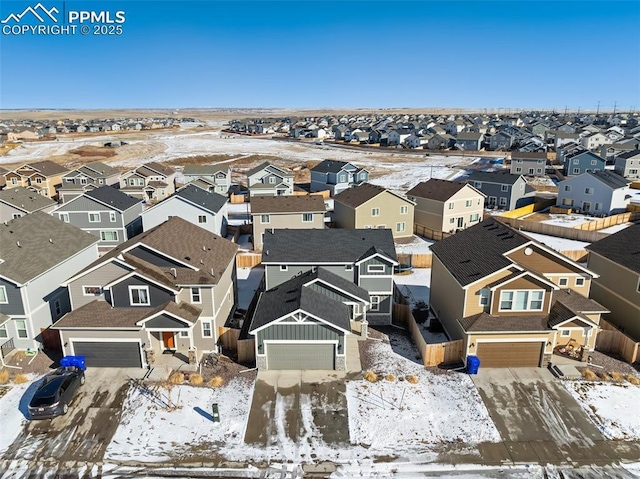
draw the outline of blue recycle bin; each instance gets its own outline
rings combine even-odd
[[[479,358],[476,356],[468,356],[467,359],[467,373],[470,374],[478,374],[478,371],[481,363]]]
[[[60,365],[63,367],[76,367],[82,370],[86,370],[85,356],[64,356],[60,361]]]

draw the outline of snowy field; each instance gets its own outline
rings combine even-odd
[[[573,214],[549,214],[550,219],[541,222],[541,223],[572,228],[588,222],[597,220],[598,218],[583,215]]]
[[[599,230],[599,232],[611,234],[613,234],[633,225],[633,223],[622,223],[624,224],[615,225],[608,228],[603,229]]]
[[[414,235],[410,242],[401,242],[403,243],[396,242],[396,254],[426,254],[431,253],[430,248],[436,241],[426,239],[418,236]]]
[[[573,251],[585,249],[590,243],[547,235],[537,233],[521,231],[521,233],[557,251]]]
[[[246,310],[249,306],[252,299],[257,289],[264,274],[264,266],[257,266],[253,268],[237,268],[237,275],[238,299],[238,308]]]
[[[28,403],[38,385],[38,382],[41,376],[29,375],[30,381],[22,384],[8,384],[0,387],[0,420],[2,432],[0,435],[0,457],[5,452],[12,443],[18,436],[27,422],[28,408],[27,410]]]
[[[582,381],[564,381],[563,383],[576,400],[595,423],[606,438],[616,440],[640,440],[640,387],[628,384],[594,383]]]
[[[410,297],[409,298],[412,308],[419,302],[423,302],[429,305],[429,299],[431,276],[431,268],[415,268],[411,274],[394,275],[394,281],[398,286],[403,294]],[[410,296],[407,292],[411,292]]]

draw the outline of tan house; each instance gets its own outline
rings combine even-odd
[[[640,225],[633,225],[592,244],[586,248],[589,250],[588,267],[600,276],[593,282],[592,293],[593,298],[607,307],[612,312],[605,318],[637,341],[640,341]]]
[[[253,227],[253,236],[254,250],[262,251],[264,232],[268,229],[321,229],[325,227],[324,221],[326,209],[322,196],[314,195],[307,196],[251,196],[251,211]]]
[[[5,173],[4,175],[7,189],[11,188],[22,187],[28,188],[47,198],[57,199],[57,189],[62,183],[62,177],[69,172],[67,169],[57,163],[47,160],[43,161],[26,164]]]
[[[480,222],[483,217],[485,195],[469,184],[455,182],[432,178],[425,182],[419,183],[407,193],[408,198],[416,204],[415,208],[414,223],[434,232],[439,233],[443,232],[450,233],[472,226]]]
[[[493,218],[490,218],[431,246],[433,256],[430,306],[450,338],[463,340],[463,359],[472,354],[480,358],[481,367],[544,367],[554,360],[551,355],[564,353],[580,361],[585,361],[594,349],[601,314],[608,313],[608,309],[588,298],[592,280],[597,274]]]
[[[169,197],[175,193],[175,177],[176,173],[174,169],[156,162],[149,162],[131,171],[124,174],[120,177],[120,189],[125,193],[131,196],[155,203]]]
[[[347,189],[334,196],[334,219],[337,226],[341,228],[362,229],[362,228],[391,229],[395,239],[413,236],[414,208],[416,203],[382,187],[368,183],[364,183],[359,186]]]

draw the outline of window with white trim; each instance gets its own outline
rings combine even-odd
[[[205,338],[211,338],[212,336],[212,326],[210,321],[202,321],[202,336]]]
[[[400,222],[396,224],[396,232],[405,232],[406,226],[407,225],[403,222]]]
[[[109,212],[110,222],[116,222],[116,213],[114,212]]]
[[[312,222],[313,220],[313,214],[311,213],[303,213],[302,218],[302,222]]]
[[[507,198],[505,197],[500,197],[499,200],[499,205],[502,206],[506,206],[507,204]]]
[[[187,330],[182,330],[179,332],[179,336],[184,338],[189,337],[189,331]]]
[[[198,304],[202,303],[201,302],[201,289],[198,287],[192,287],[191,290],[191,303]]]
[[[583,287],[585,283],[585,278],[581,277],[577,277],[575,280],[575,286],[578,287]]]
[[[564,185],[564,191],[566,192],[570,192],[571,190],[571,185]]]
[[[381,298],[378,296],[371,296],[370,299],[371,306],[370,307],[370,311],[379,311],[380,307]]]
[[[573,174],[576,175],[578,175],[580,173],[580,169],[578,168],[574,168],[573,170]]]
[[[150,306],[149,288],[148,286],[129,286],[130,306]]]
[[[69,223],[69,214],[67,213],[59,213],[59,219],[64,222],[67,223]]]
[[[367,267],[367,272],[370,273],[384,273],[385,271],[385,266],[381,264],[369,264]]]
[[[6,291],[6,287],[3,285],[1,286],[0,287],[0,304],[8,304],[8,300]]]
[[[345,266],[345,271],[353,271],[353,265],[351,264],[349,264]]]
[[[448,208],[449,210],[453,210],[455,206],[456,205],[452,202],[449,202],[448,204]]]
[[[288,271],[288,265],[280,265],[280,271]]]
[[[272,176],[270,177],[269,178],[269,183],[271,184],[275,184],[276,182],[276,177]]]
[[[400,207],[400,214],[407,214],[408,212],[408,206],[404,205]]]
[[[561,336],[564,337],[569,337],[570,335],[570,331],[568,329],[565,329],[561,330]]]
[[[586,188],[585,189],[585,194],[587,195],[591,195],[593,194],[593,190],[595,189],[588,187]]]
[[[116,231],[101,231],[101,240],[104,241],[118,241],[118,232]]]
[[[18,181],[16,177],[12,177],[11,180],[11,184],[13,185],[17,185]]]
[[[479,220],[479,214],[477,213],[470,215],[470,222],[475,222]]]
[[[488,288],[484,288],[479,291],[479,305],[482,306],[487,306],[489,305],[490,297],[490,291]]]
[[[521,291],[511,290],[501,291],[499,311],[541,311],[543,306],[544,292],[543,290],[527,290]]]
[[[559,286],[567,286],[568,284],[568,278],[564,277],[560,278],[559,279]]]
[[[83,286],[83,295],[86,296],[98,296],[103,293],[102,292],[102,288],[99,286]]]
[[[89,222],[93,223],[100,222],[100,213],[89,213],[88,212]]]
[[[371,216],[374,217],[378,217],[380,214],[380,209],[378,208],[372,208],[371,212]]]
[[[6,326],[6,324],[0,326],[0,339],[4,339],[8,338],[8,332]]]
[[[25,320],[15,320],[15,325],[17,333],[17,337],[20,338],[25,339],[23,338],[28,338],[28,333]]]
[[[261,215],[261,224],[266,224],[270,223],[270,215]]]
[[[508,192],[509,188],[508,185],[503,185],[505,184],[501,185],[501,192]]]
[[[12,219],[17,219],[22,217],[22,214],[20,213],[13,213],[12,215]]]
[[[60,316],[62,311],[61,306],[60,300],[56,300],[54,303],[54,309],[56,317],[58,317]]]
[[[199,224],[203,224],[207,222],[207,218],[206,215],[199,215],[198,218],[198,222]]]
[[[465,205],[465,207],[471,207],[472,205],[472,200],[466,200]]]

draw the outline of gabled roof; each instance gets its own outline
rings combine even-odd
[[[38,211],[31,214],[9,221],[6,225],[0,223],[0,276],[7,278],[22,285],[99,241],[98,237],[59,220],[45,213]],[[60,278],[61,281],[67,278]]]
[[[475,141],[479,140],[483,137],[483,133],[471,132],[460,132],[456,137],[456,139],[460,140]]]
[[[350,163],[336,160],[324,160],[318,164],[310,170],[313,171],[323,173],[337,173]]]
[[[83,165],[64,176],[77,176],[81,174],[91,178],[105,177],[114,176],[119,174],[119,170],[112,167],[101,162],[95,162]]]
[[[387,192],[409,203],[413,204],[413,202],[386,189],[386,188],[368,183],[363,183],[356,187],[346,189],[334,196],[334,201],[351,207],[356,208],[382,193]]]
[[[56,204],[56,202],[49,198],[38,194],[24,187],[18,187],[9,189],[0,190],[0,201],[28,213],[34,212]]]
[[[514,151],[511,155],[512,160],[515,159],[536,159],[536,160],[540,159],[547,160],[547,154],[545,153],[526,152]]]
[[[445,180],[432,178],[424,182],[419,183],[406,193],[407,195],[439,201],[443,202],[447,200],[462,189],[466,187],[474,188],[472,186],[465,183],[456,182]],[[483,194],[479,192],[473,188],[479,195],[484,196]]]
[[[508,172],[486,172],[474,171],[467,176],[467,181],[477,181],[485,183],[508,184],[512,185],[524,176],[516,174],[511,174]]]
[[[286,177],[294,177],[293,173],[287,169],[276,166],[269,162],[263,162],[263,163],[248,171],[246,176],[250,176],[254,174],[259,172],[264,169],[270,169]]]
[[[42,175],[47,177],[48,176],[53,176],[62,174],[68,172],[68,169],[52,161],[48,160],[43,161],[35,162],[22,165],[12,170],[13,171],[17,171],[24,167],[28,167],[32,168]]]
[[[318,195],[307,195],[303,196],[257,196],[251,197],[251,215],[264,214],[291,213],[322,212],[323,214],[326,210],[324,199]]]
[[[142,202],[141,199],[130,196],[111,186],[103,186],[83,193],[83,195],[94,199],[119,211],[124,211]]]
[[[351,281],[349,281],[331,272],[325,268],[320,267],[313,271],[309,272],[307,276],[308,280],[305,284],[317,281],[334,286],[339,289],[368,303],[370,298],[368,291],[362,288]]]
[[[611,261],[640,274],[640,224],[636,224],[628,227],[594,243],[585,248],[604,257]]]
[[[640,149],[633,149],[635,150],[627,151],[615,157],[618,158],[626,159],[633,158],[640,155]]]
[[[219,212],[222,207],[227,203],[227,198],[217,193],[205,191],[205,190],[194,185],[189,184],[176,192],[174,196],[183,198],[214,213]],[[171,198],[167,198],[165,202]]]
[[[195,175],[210,176],[214,175],[218,172],[227,172],[231,167],[227,164],[212,164],[208,165],[188,165],[184,166],[183,173],[185,175]]]
[[[145,168],[164,175],[168,176],[176,172],[174,169],[156,162],[147,162],[139,168]]]
[[[586,173],[584,174],[589,175],[612,189],[616,189],[623,188],[627,187],[631,182],[618,174],[608,170],[600,170]]]
[[[395,247],[391,230],[387,229],[278,229],[272,230],[268,229],[264,232],[262,263],[298,263],[311,264],[334,263],[353,263],[359,260],[370,248],[375,247],[388,258],[397,261]]]

